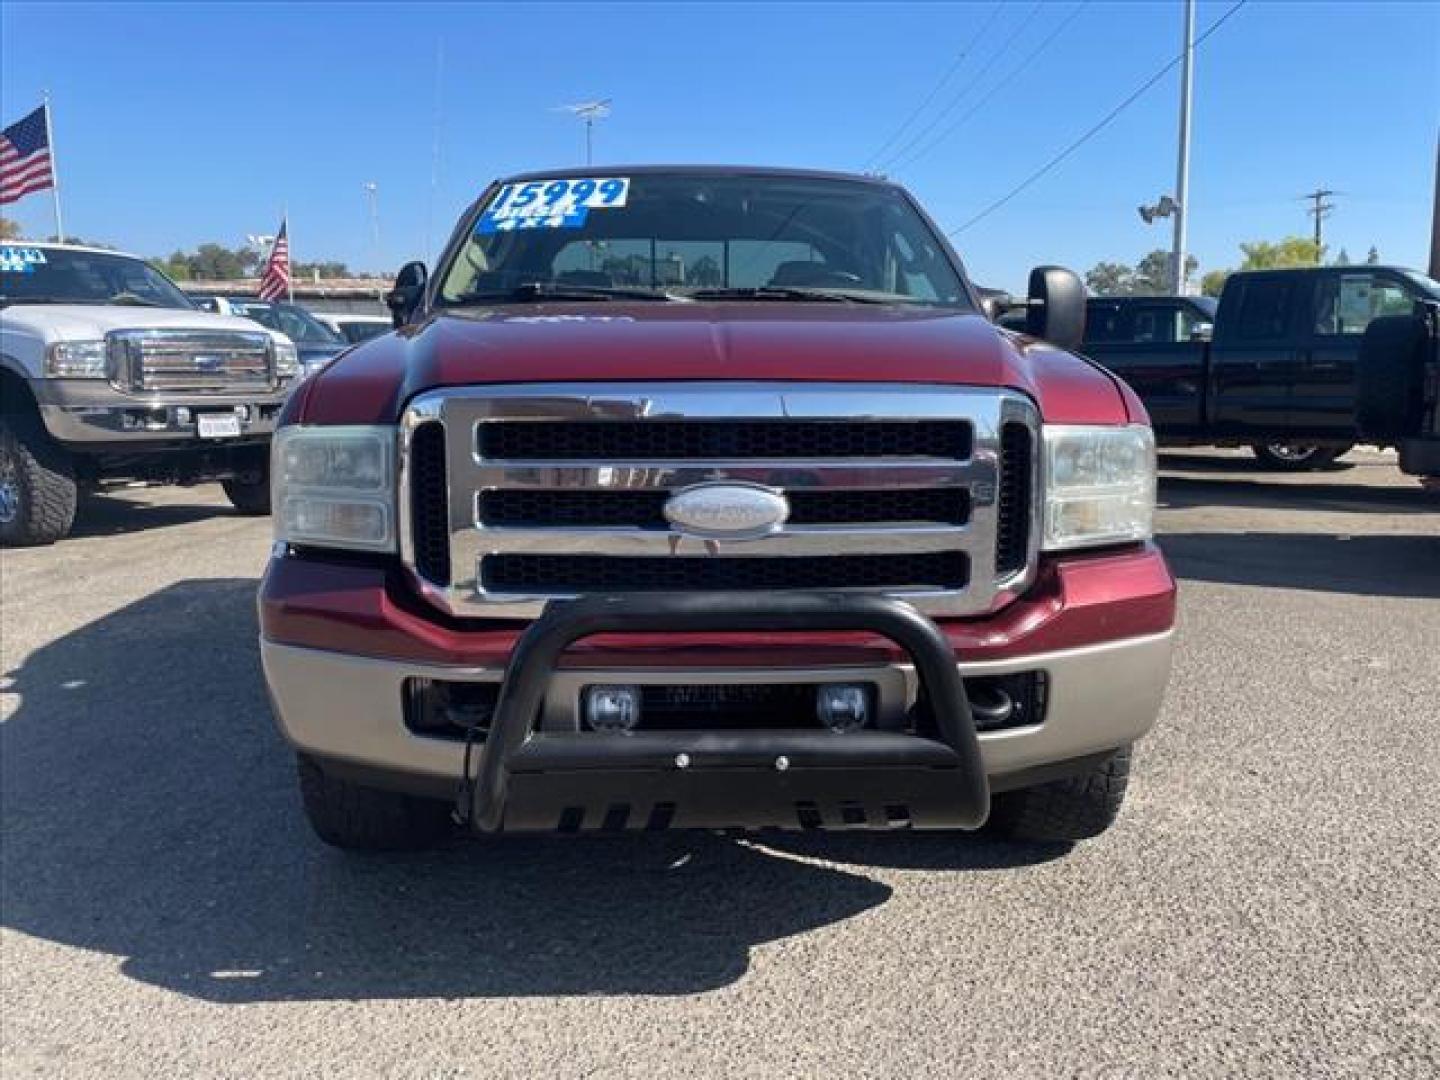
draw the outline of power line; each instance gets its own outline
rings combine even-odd
[[[921,131],[899,150],[891,155],[887,162],[880,162],[881,167],[905,157],[935,129],[988,73],[1008,51],[1018,37],[1029,25],[1044,6],[1044,0],[1037,0],[1035,5],[996,50],[991,53],[988,61],[981,69]]]
[[[997,83],[954,122],[926,145],[902,161],[896,160],[891,165],[896,169],[911,166],[951,136],[968,120],[1027,69],[1040,54],[1073,23],[1090,1],[1080,0],[1079,4],[1062,20],[1057,24],[1035,49],[1031,51],[1021,63]]]
[[[879,161],[885,153],[936,98],[986,33],[997,17],[1003,5],[1001,0],[996,0],[987,19],[965,48],[959,54],[925,98],[910,114],[906,119],[865,162],[866,167]]]
[[[1180,63],[1184,55],[1178,54],[1099,121],[1004,196],[996,200],[961,225],[947,232],[946,236],[954,236],[966,230],[1005,205],[1052,170],[1107,126],[1131,104],[1157,83]],[[1197,48],[1249,1],[1239,0],[1196,38],[1192,48]]]

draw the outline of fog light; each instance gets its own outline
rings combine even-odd
[[[641,699],[639,687],[630,686],[596,686],[586,690],[584,712],[587,725],[594,731],[609,733],[629,732],[636,727],[640,719]]]
[[[863,728],[869,721],[870,706],[868,689],[863,685],[843,684],[829,684],[820,686],[817,695],[817,716],[821,723],[832,731],[841,733],[850,732]]]

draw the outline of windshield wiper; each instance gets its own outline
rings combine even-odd
[[[896,300],[884,297],[833,289],[792,286],[759,286],[753,287],[705,288],[695,290],[687,295],[696,300],[794,300],[824,302],[847,302],[877,304],[892,303]]]
[[[553,300],[607,301],[614,300],[678,301],[683,298],[664,292],[639,288],[575,285],[555,282],[536,281],[520,284],[510,289],[469,292],[444,302],[447,307],[470,304],[531,302]]]

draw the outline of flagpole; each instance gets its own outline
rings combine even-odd
[[[288,203],[282,208],[282,229],[287,242],[287,265],[286,269],[287,291],[287,302],[294,303],[294,292],[293,288],[295,260],[292,255],[294,248],[288,228]]]
[[[47,90],[41,92],[45,116],[47,145],[49,151],[55,224],[57,241],[62,244],[65,240],[60,199],[60,183],[58,173],[58,159],[53,132],[50,98]]]

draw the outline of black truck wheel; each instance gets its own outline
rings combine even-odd
[[[1353,448],[1353,444],[1342,446],[1324,446],[1294,443],[1257,443],[1250,447],[1259,462],[1269,470],[1298,472],[1322,469],[1331,465],[1340,457]]]
[[[1116,820],[1127,789],[1132,750],[1127,745],[1078,775],[993,796],[988,829],[1008,838],[1028,842],[1050,842],[1077,841],[1098,836]]]
[[[421,850],[435,845],[453,831],[450,803],[362,786],[325,773],[319,763],[303,755],[297,755],[299,782],[305,812],[314,832],[326,843],[341,849],[357,851],[390,851]]]
[[[1425,339],[1427,334],[1424,319],[1412,316],[1391,316],[1373,320],[1367,328],[1362,341],[1357,367],[1357,420],[1360,431],[1367,438],[1390,440],[1418,433],[1424,400],[1422,383]]]
[[[239,513],[251,516],[263,516],[271,513],[271,494],[268,474],[260,473],[258,479],[248,477],[233,477],[222,481],[222,487],[228,499]]]
[[[33,418],[21,415],[0,419],[0,542],[7,546],[27,546],[51,544],[68,534],[74,522],[77,503],[77,489],[72,463],[67,452],[52,441]]]

